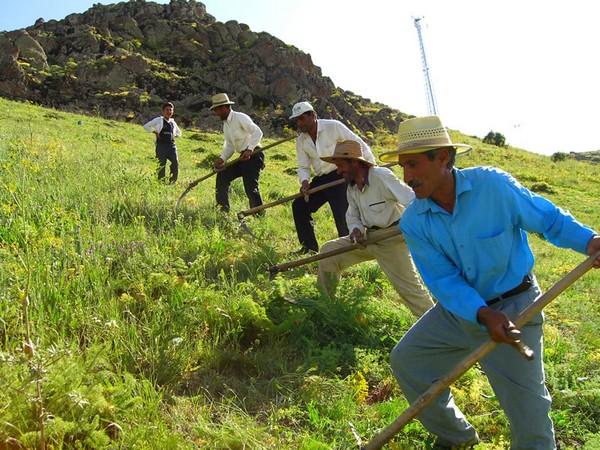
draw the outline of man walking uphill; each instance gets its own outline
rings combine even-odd
[[[358,136],[337,120],[319,119],[311,104],[307,102],[301,102],[294,105],[290,119],[294,120],[301,133],[297,139],[296,146],[298,162],[298,175],[301,186],[300,192],[305,197],[296,199],[292,204],[292,209],[298,238],[302,246],[300,250],[294,253],[303,254],[318,251],[318,243],[314,231],[312,215],[326,203],[330,204],[339,237],[348,235],[348,230],[345,215],[348,204],[346,197],[346,185],[342,184],[308,195],[308,191],[312,188],[341,179],[341,175],[337,174],[335,165],[322,161],[319,157],[330,156],[334,153],[336,142],[344,140],[353,140],[359,142],[364,158],[371,163],[375,163],[374,157],[368,145]],[[310,184],[311,165],[315,175]]]
[[[423,281],[438,301],[405,335],[391,353],[391,363],[394,374],[407,399],[412,403],[436,381],[449,372],[462,360],[490,338],[496,342],[511,343],[506,331],[514,328],[513,320],[541,294],[533,272],[534,258],[527,241],[527,232],[540,233],[552,244],[590,255],[600,250],[600,236],[546,199],[526,189],[509,174],[495,167],[454,168],[455,156],[472,148],[464,144],[453,144],[437,116],[410,119],[399,125],[397,150],[382,154],[381,161],[397,161],[404,169],[404,180],[414,191],[416,198],[405,211],[400,226]],[[551,400],[545,384],[542,356],[528,362],[509,345],[500,345],[479,361],[510,424],[512,450],[550,450],[556,448],[552,421],[549,415]],[[419,418],[426,428],[437,437],[437,448],[468,447],[478,443],[478,434],[454,403],[448,388],[422,412]],[[532,348],[536,355],[543,355],[543,312],[522,327],[522,340]],[[599,257],[593,265],[600,268]]]
[[[213,96],[211,109],[218,118],[223,122],[224,144],[220,157],[214,161],[213,165],[215,170],[219,171],[216,177],[216,202],[222,211],[228,212],[230,210],[229,195],[230,184],[234,179],[242,177],[245,191],[251,208],[262,205],[262,198],[258,186],[260,172],[264,167],[264,155],[261,151],[252,155],[253,151],[260,148],[260,141],[263,135],[262,131],[251,119],[248,115],[235,111],[231,107],[233,103],[224,92]],[[237,152],[240,161],[223,169],[225,162]]]
[[[385,233],[396,228],[406,207],[415,198],[412,190],[398,179],[390,169],[382,167],[375,167],[363,158],[360,144],[356,141],[346,140],[337,144],[333,156],[320,158],[336,165],[338,174],[342,175],[348,183],[347,188],[348,207],[346,217],[350,235],[326,242],[321,249],[322,253],[357,244],[356,250],[329,257],[320,261],[318,271],[318,284],[329,295],[333,294],[342,271],[351,266],[366,261],[376,259],[378,263],[406,305],[416,317],[420,317],[433,306],[433,301],[421,283],[415,267],[403,237],[399,235],[363,246],[364,240]]]
[[[165,178],[166,165],[167,161],[170,161],[170,183],[175,183],[178,177],[179,168],[178,163],[177,149],[174,138],[181,136],[181,131],[173,118],[174,107],[172,103],[168,102],[162,106],[162,116],[157,117],[144,125],[143,126],[146,131],[153,132],[156,138],[155,145],[155,152],[158,163],[158,170],[157,174],[159,182]]]

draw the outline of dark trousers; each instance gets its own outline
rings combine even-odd
[[[164,179],[167,161],[170,161],[170,183],[174,183],[178,177],[178,159],[176,146],[172,146],[171,144],[167,144],[157,143],[156,148],[156,157],[158,161],[157,177],[159,181]]]
[[[258,184],[259,180],[260,172],[264,167],[264,154],[261,152],[254,154],[248,161],[240,161],[217,173],[216,178],[216,202],[223,211],[230,211],[229,196],[230,184],[235,179],[242,177],[245,192],[249,200],[249,204],[251,208],[262,205],[263,203]]]
[[[307,203],[304,198],[297,198],[292,204],[292,210],[298,238],[302,246],[314,251],[318,252],[319,248],[317,240],[315,235],[312,214],[316,212],[322,206],[326,203],[329,203],[335,222],[339,237],[348,235],[349,233],[345,216],[348,206],[347,195],[346,197],[347,184],[344,183],[339,185],[331,187],[310,195]],[[343,178],[334,171],[322,176],[315,176],[309,184],[310,188],[313,188]]]

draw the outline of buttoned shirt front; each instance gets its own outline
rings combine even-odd
[[[317,137],[315,143],[308,133],[301,133],[298,137],[296,143],[296,148],[298,163],[298,174],[300,185],[304,180],[309,181],[311,174],[311,165],[315,176],[321,176],[330,173],[336,169],[335,165],[321,160],[320,157],[333,155],[337,142],[345,140],[354,140],[360,143],[364,158],[375,165],[375,158],[369,146],[358,136],[349,129],[342,123],[336,120],[324,119],[317,119]]]
[[[358,228],[363,234],[365,229],[374,227],[385,228],[400,219],[405,209],[411,202],[415,196],[411,188],[404,183],[387,167],[368,167],[365,183],[361,191],[355,183],[348,184],[347,195],[349,205],[346,216],[349,231]]]
[[[550,201],[528,190],[509,174],[495,167],[478,167],[462,170],[454,169],[456,201],[452,214],[442,208],[429,198],[415,199],[406,210],[400,225],[416,265],[425,283],[433,294],[444,307],[454,314],[475,323],[478,309],[486,305],[486,301],[497,297],[517,286],[522,282],[524,276],[533,269],[534,258],[528,244],[527,232],[543,234],[546,240],[559,247],[566,247],[585,254],[588,241],[595,235],[594,231],[574,219],[571,214],[557,207]]]
[[[227,161],[234,153],[241,153],[247,149],[252,151],[258,146],[263,135],[261,130],[252,120],[249,116],[243,113],[232,110],[223,124],[224,140],[223,148],[220,157],[223,161]]]

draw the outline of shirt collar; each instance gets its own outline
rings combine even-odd
[[[455,188],[457,204],[459,196],[465,192],[472,190],[472,183],[462,170],[454,168],[453,173],[455,181]],[[422,214],[429,211],[434,212],[447,212],[436,203],[429,197],[422,199],[415,199],[412,203],[418,214]]]
[[[363,189],[362,192],[369,184],[369,178],[368,178],[370,166],[369,165],[365,165],[364,169],[362,172]],[[354,188],[358,189],[354,180],[353,180],[348,183]]]
[[[316,121],[317,135],[322,131],[320,127],[319,126],[320,119],[317,119]],[[308,133],[305,134],[309,135]]]

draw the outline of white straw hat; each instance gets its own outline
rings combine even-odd
[[[442,124],[439,116],[427,116],[407,120],[400,123],[398,130],[398,138],[399,144],[396,150],[384,153],[379,156],[382,162],[397,162],[397,155],[404,154],[422,153],[431,150],[446,147],[455,147],[457,155],[469,153],[473,148],[465,144],[456,144],[452,142],[446,129]]]
[[[212,97],[212,105],[210,108],[211,110],[219,106],[224,105],[230,105],[235,103],[231,101],[230,101],[227,94],[225,93],[218,93]]]

